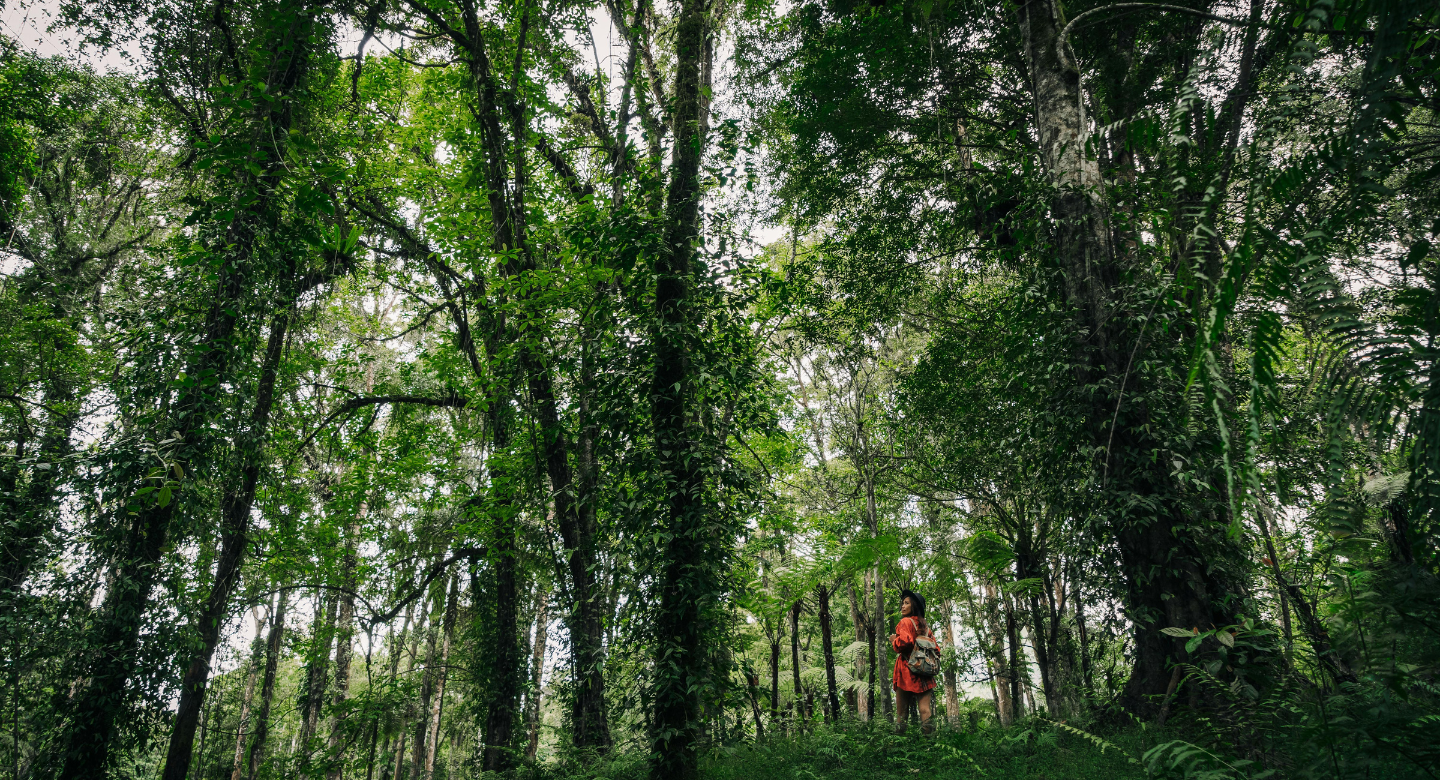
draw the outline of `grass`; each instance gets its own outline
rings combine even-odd
[[[1154,744],[1154,737],[1137,729],[1106,735],[1104,748],[1084,736],[1039,720],[1007,729],[983,728],[971,732],[943,729],[926,738],[913,729],[904,737],[893,735],[888,723],[862,724],[851,722],[834,727],[818,725],[811,732],[722,748],[706,762],[703,776],[717,780],[805,780],[813,777],[828,780],[872,780],[922,777],[931,780],[998,778],[1006,780],[1123,780],[1146,777],[1142,767],[1130,761]]]

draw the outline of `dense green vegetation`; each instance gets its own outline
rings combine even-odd
[[[74,55],[48,59],[0,36],[0,777],[393,780],[470,778],[1435,777],[1440,766],[1440,12],[1432,0],[1194,0],[1172,4],[1087,1],[760,0],[373,0],[61,0],[50,35]],[[899,734],[890,676],[901,587],[920,592],[945,649],[935,734]],[[86,58],[120,45],[135,54],[130,69],[103,73]]]

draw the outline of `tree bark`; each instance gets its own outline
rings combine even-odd
[[[323,592],[323,610],[318,608],[313,625],[311,643],[307,667],[305,694],[302,710],[302,719],[298,742],[302,757],[302,763],[308,764],[311,751],[310,741],[315,737],[324,703],[324,696],[329,680],[329,669],[331,646],[334,640],[334,629],[338,608],[338,594],[331,592]]]
[[[239,581],[241,567],[248,544],[249,521],[261,471],[269,419],[274,400],[280,363],[287,340],[289,314],[286,310],[272,319],[255,402],[248,429],[240,438],[240,476],[238,488],[226,493],[223,503],[221,526],[222,545],[214,581],[199,622],[201,650],[191,661],[181,682],[181,692],[161,780],[184,780],[188,774],[197,722],[206,694],[213,657],[227,616],[230,597]]]
[[[867,636],[866,623],[861,608],[862,599],[852,580],[848,587],[850,609],[855,642],[864,642]],[[851,701],[856,718],[863,722],[869,719],[869,710],[867,697],[860,694],[856,686],[847,691],[847,696]],[[857,649],[852,660],[854,669],[852,677],[858,683],[866,679],[866,655]]]
[[[341,749],[343,740],[343,715],[342,706],[347,699],[353,649],[355,591],[358,586],[356,576],[359,523],[368,514],[368,506],[363,501],[358,508],[357,516],[348,526],[341,575],[342,591],[338,594],[340,602],[338,612],[336,632],[334,691],[331,700],[333,709],[327,746],[329,753],[328,759],[335,763],[327,772],[327,780],[342,780],[344,762]]]
[[[947,719],[952,727],[960,726],[959,716],[960,710],[958,694],[957,677],[955,666],[958,653],[958,646],[953,628],[954,602],[947,598],[943,603],[944,637],[946,647],[950,649],[950,657],[944,665],[943,680]]]
[[[989,640],[986,644],[986,653],[994,669],[994,679],[999,720],[1002,726],[1010,726],[1014,721],[1016,716],[1014,703],[1011,667],[1006,655],[1006,633],[1001,620],[1001,610],[994,585],[987,581],[984,585],[985,597],[985,622],[988,628]]]
[[[435,660],[438,637],[438,628],[436,624],[436,611],[432,604],[426,629],[426,649],[421,679],[419,708],[414,728],[415,734],[411,745],[410,780],[420,780],[426,751],[429,728],[429,713],[433,696],[436,675]],[[443,623],[443,610],[439,616]]]
[[[543,675],[547,646],[549,588],[542,584],[536,610],[534,637],[532,648],[531,677],[531,690],[525,701],[525,719],[527,724],[528,736],[525,757],[527,762],[533,762],[537,754],[540,735]]]
[[[759,675],[747,666],[746,672],[747,684],[747,692],[756,730],[756,740],[764,740],[764,728],[758,694]]]
[[[231,776],[231,780],[241,780],[243,776],[245,737],[249,722],[256,682],[264,662],[264,625],[259,616],[257,606],[253,615],[255,626],[255,637],[252,643],[252,656],[249,663],[249,669],[242,698],[240,714],[237,730]]]
[[[187,360],[185,376],[197,379],[181,388],[167,430],[174,432],[175,472],[206,449],[199,440],[223,404],[224,388],[233,373],[235,335],[241,329],[240,300],[251,292],[252,274],[259,271],[251,256],[272,204],[269,193],[279,190],[279,179],[286,175],[284,146],[292,118],[286,98],[307,72],[313,14],[303,6],[289,6],[279,20],[271,42],[277,64],[268,69],[272,81],[264,86],[274,99],[260,104],[251,134],[256,146],[268,146],[259,175],[242,174],[236,185],[259,195],[228,225],[216,254],[225,261],[217,266],[215,293],[203,327]],[[170,521],[187,494],[182,483],[165,502],[156,497],[168,488],[144,498],[131,499],[137,508],[104,601],[85,638],[84,647],[91,648],[85,663],[87,682],[70,709],[66,733],[56,742],[63,746],[62,775],[71,780],[103,780],[110,764],[110,749],[126,689],[137,660],[135,654],[163,551],[169,542]]]
[[[1024,657],[1020,642],[1018,624],[1010,598],[1006,594],[1001,594],[1004,611],[1006,633],[1009,644],[1008,668],[1010,675],[1010,694],[1013,718],[1018,719],[1024,716],[1023,682],[1027,676],[1024,671]]]
[[[781,651],[781,641],[783,634],[783,624],[777,621],[775,631],[770,640],[770,717],[773,728],[780,729],[779,695],[779,674]]]
[[[264,674],[262,681],[260,708],[255,718],[255,725],[248,757],[245,775],[249,780],[256,780],[264,757],[266,740],[269,732],[269,717],[274,694],[283,638],[288,592],[282,588],[278,594],[270,630],[266,641]]]
[[[518,611],[520,595],[518,561],[518,518],[509,497],[495,511],[495,556],[493,563],[495,574],[495,633],[492,639],[492,655],[494,662],[491,678],[491,691],[485,730],[484,771],[506,771],[513,763],[513,752],[524,668],[518,634]]]
[[[1021,23],[1033,94],[1042,162],[1052,185],[1050,208],[1056,257],[1063,277],[1064,295],[1077,321],[1075,345],[1077,387],[1102,389],[1084,394],[1087,438],[1104,460],[1094,465],[1104,486],[1122,495],[1150,498],[1151,516],[1124,518],[1111,530],[1118,547],[1127,584],[1126,608],[1134,626],[1134,666],[1121,697],[1122,706],[1143,716],[1152,715],[1167,685],[1171,663],[1185,659],[1181,641],[1159,633],[1165,625],[1205,626],[1234,622],[1227,597],[1236,590],[1202,552],[1195,536],[1205,524],[1191,515],[1165,467],[1150,455],[1169,445],[1157,439],[1143,393],[1132,393],[1128,401],[1120,388],[1141,345],[1130,313],[1116,309],[1112,294],[1127,273],[1111,252],[1100,169],[1087,150],[1087,121],[1078,73],[1063,65],[1056,45],[1062,23],[1058,0],[1028,0],[1022,5]],[[1233,554],[1233,544],[1215,536],[1223,554]]]
[[[803,698],[804,694],[801,679],[801,660],[799,634],[799,619],[803,601],[797,600],[792,605],[789,611],[791,642],[792,679],[795,708],[797,732],[809,715],[806,711]]]
[[[702,123],[702,67],[705,51],[707,4],[702,0],[681,0],[674,29],[676,86],[673,92],[673,154],[666,200],[664,244],[655,261],[654,363],[651,393],[654,442],[667,499],[667,540],[660,574],[655,653],[656,664],[652,692],[654,708],[650,774],[653,780],[693,780],[699,773],[700,694],[709,675],[704,643],[709,621],[706,608],[720,589],[712,557],[719,553],[712,546],[728,542],[709,538],[704,499],[704,477],[690,418],[694,411],[694,378],[690,367],[692,332],[698,322],[691,288],[696,284],[695,252],[699,233],[700,171],[705,132]]]
[[[441,724],[446,686],[448,678],[448,662],[452,646],[457,612],[457,603],[459,588],[459,575],[452,575],[444,613],[440,657],[440,665],[436,687],[428,718],[428,735],[424,765],[421,780],[429,780],[433,777],[435,762],[441,736]]]
[[[826,715],[826,723],[839,722],[840,710],[833,646],[831,619],[829,603],[830,592],[823,583],[816,586],[817,607],[821,631],[822,647],[826,677],[827,708]]]

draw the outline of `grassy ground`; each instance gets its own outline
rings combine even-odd
[[[905,737],[895,736],[888,728],[851,724],[836,728],[818,726],[813,732],[724,749],[707,763],[704,776],[716,780],[801,780],[820,777],[826,780],[872,780],[922,777],[932,780],[988,777],[1009,780],[1123,780],[1146,777],[1142,767],[1131,762],[1127,755],[1138,757],[1154,743],[1154,737],[1135,731],[1104,735],[1111,746],[1103,749],[1085,738],[1045,723],[1003,731],[993,728],[968,732],[943,729],[929,737],[921,737],[915,729]]]
[[[703,759],[702,780],[987,780],[1252,780],[1364,778],[1372,780],[1434,780],[1435,776],[1389,753],[1367,757],[1357,734],[1338,728],[1321,751],[1299,743],[1278,746],[1282,752],[1266,755],[1261,763],[1239,759],[1204,723],[1174,723],[1163,729],[1135,724],[1122,729],[1089,723],[1082,729],[1034,718],[1003,730],[987,719],[966,730],[941,727],[936,734],[923,738],[914,728],[907,736],[895,736],[888,721],[869,724],[847,721],[834,727],[818,724],[808,731],[715,748]],[[641,750],[617,750],[597,761],[577,761],[571,758],[519,770],[517,780],[648,780],[647,761]]]

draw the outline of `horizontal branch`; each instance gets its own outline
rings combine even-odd
[[[369,406],[388,404],[412,404],[435,407],[466,408],[469,400],[453,393],[449,396],[435,397],[404,395],[394,395],[359,397],[348,400],[328,416],[297,448],[297,452],[301,451],[323,430],[332,422],[341,415]]]
[[[406,596],[397,601],[390,609],[382,613],[374,614],[366,620],[368,626],[391,621],[409,604],[421,596],[430,585],[452,564],[462,559],[471,560],[486,555],[486,548],[467,547],[457,549],[448,557],[434,563],[427,572],[421,583]]]

